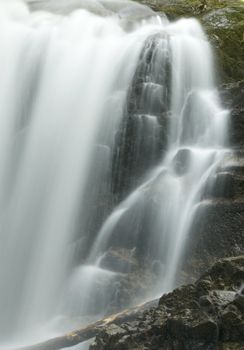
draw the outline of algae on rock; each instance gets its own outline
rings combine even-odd
[[[150,7],[155,11],[165,13],[170,20],[174,20],[183,17],[195,17],[200,20],[207,34],[215,49],[217,57],[221,82],[227,83],[239,80],[244,76],[244,3],[240,0],[184,0],[141,0],[137,1]]]

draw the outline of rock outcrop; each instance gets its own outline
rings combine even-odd
[[[118,325],[111,324],[103,329],[89,349],[94,350],[139,350],[143,349],[158,350],[193,350],[222,349],[226,350],[235,349],[239,350],[244,349],[244,256],[240,256],[232,258],[220,260],[194,284],[187,285],[175,290],[171,293],[164,295],[160,300],[158,306],[151,309],[140,316],[136,320]]]
[[[244,3],[240,0],[142,0],[137,2],[145,4],[150,7],[155,11],[165,13],[169,19],[174,20],[183,17],[195,17],[200,20],[209,38],[213,45],[218,63],[220,78],[219,83],[227,83],[236,82],[243,78],[244,74],[244,48],[243,44],[244,36],[244,23],[243,19],[244,13]]]
[[[134,350],[145,349],[178,349],[219,349],[223,350],[244,349],[243,301],[243,256],[239,258],[232,258],[218,262],[219,259],[244,254],[244,103],[244,44],[244,5],[241,1],[233,0],[142,0],[138,2],[148,5],[159,13],[165,13],[172,21],[181,17],[195,17],[200,20],[212,44],[216,61],[218,84],[223,104],[230,112],[229,139],[226,145],[229,150],[226,155],[215,176],[213,188],[207,188],[200,205],[188,239],[188,245],[179,279],[179,284],[185,281],[191,281],[200,276],[210,266],[215,263],[214,267],[195,284],[183,287],[161,298],[159,307],[155,308],[133,323],[121,325],[117,331],[108,327],[97,339],[91,350],[126,349]],[[180,160],[176,158],[176,167],[178,171],[183,171]]]
[[[222,350],[244,350],[244,255],[236,257],[220,260],[214,264],[210,270],[202,275],[194,284],[189,284],[181,287],[168,294],[163,295],[158,301],[155,300],[107,317],[83,328],[74,331],[63,336],[51,339],[42,343],[23,348],[20,350],[57,350],[63,348],[68,348],[96,337],[89,350]]]
[[[138,65],[129,90],[122,124],[117,134],[115,151],[113,157],[113,168],[112,185],[114,197],[116,202],[120,201],[130,193],[135,188],[140,184],[147,171],[159,162],[165,149],[167,142],[167,132],[169,101],[169,94],[170,68],[168,42],[168,35],[156,34],[149,37],[145,43],[139,59]],[[161,69],[157,69],[160,65]]]
[[[188,246],[182,266],[182,275],[186,276],[197,277],[219,258],[233,256],[244,253],[244,131],[244,44],[244,4],[238,0],[143,0],[139,2],[149,6],[158,13],[164,13],[172,20],[178,19],[182,17],[195,17],[201,22],[212,44],[215,57],[219,89],[224,106],[230,111],[229,136],[226,146],[229,150],[226,155],[213,180],[214,186],[207,188],[199,208],[188,239]],[[180,163],[176,162],[179,169]]]
[[[188,243],[183,270],[194,276],[198,276],[205,271],[206,267],[213,263],[219,258],[239,255],[244,253],[244,151],[229,151],[226,156],[216,175],[214,186],[202,201],[199,206],[191,231],[188,238]]]

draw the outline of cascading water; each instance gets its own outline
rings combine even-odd
[[[147,177],[145,181],[120,204],[107,219],[100,230],[91,250],[90,261],[95,262],[98,256],[107,251],[114,243],[113,236],[128,235],[126,240],[131,248],[136,247],[139,255],[142,248],[142,253],[152,264],[157,263],[159,272],[158,286],[154,289],[152,295],[172,290],[177,280],[177,275],[189,232],[199,203],[203,197],[206,186],[211,186],[211,177],[222,159],[225,152],[228,112],[222,109],[214,83],[211,48],[198,22],[194,20],[182,20],[164,27],[164,31],[168,34],[167,51],[170,56],[171,64],[171,93],[168,118],[168,144],[167,151],[160,164]]]
[[[31,1],[33,12],[22,0],[0,2],[0,67],[1,71],[0,92],[0,200],[1,216],[0,239],[0,343],[5,350],[8,343],[31,343],[84,323],[90,318],[106,314],[109,302],[115,298],[120,279],[125,276],[126,259],[122,259],[120,268],[105,263],[109,252],[122,250],[132,256],[158,266],[158,283],[148,298],[171,289],[175,286],[177,275],[194,217],[206,186],[224,154],[228,113],[221,108],[213,77],[211,48],[198,22],[192,19],[170,23],[164,18],[157,17],[151,10],[127,1]]]

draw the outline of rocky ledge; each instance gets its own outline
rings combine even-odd
[[[183,17],[196,17],[202,24],[215,50],[218,62],[219,70],[219,74],[222,82],[236,82],[242,77],[244,72],[243,51],[244,50],[243,43],[244,23],[243,19],[244,11],[244,4],[242,0],[137,0],[137,1],[150,7],[155,11],[159,13],[165,13],[169,19],[174,20]]]
[[[237,257],[219,260],[216,264],[195,283],[180,287],[172,292],[161,297],[158,306],[152,308],[141,315],[134,321],[116,325],[116,323],[111,324],[104,329],[96,338],[89,350],[185,350],[239,350],[244,349],[244,256]]]
[[[224,105],[230,112],[230,123],[229,144],[231,151],[226,156],[216,174],[216,182],[212,193],[207,193],[198,209],[206,214],[197,216],[189,237],[189,243],[185,258],[182,264],[182,272],[188,276],[197,277],[209,268],[210,264],[214,263],[213,267],[195,283],[184,286],[162,297],[158,306],[139,317],[136,321],[119,325],[115,323],[105,328],[92,345],[90,350],[144,350],[148,349],[187,350],[239,350],[244,349],[244,256],[233,258],[226,257],[239,255],[244,253],[244,142],[243,134],[244,130],[244,83],[243,79],[244,73],[243,49],[244,31],[244,3],[239,0],[137,0],[147,5],[160,14],[165,13],[171,21],[183,17],[196,17],[202,24],[212,44],[218,68],[218,85]]]

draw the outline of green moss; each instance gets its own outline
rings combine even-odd
[[[215,49],[216,54],[219,64],[218,63],[221,81],[227,83],[239,80],[244,76],[244,3],[240,0],[167,0],[141,0],[140,2],[149,6],[154,10],[158,12],[163,12],[172,20],[182,17],[195,17],[200,20]]]
[[[187,17],[191,16],[200,17],[205,14],[214,9],[221,9],[229,6],[239,8],[244,6],[243,0],[138,0],[136,1],[151,7],[154,11],[161,12],[165,12],[170,19],[174,19],[182,16]]]
[[[200,19],[212,43],[216,50],[218,58],[222,80],[225,82],[230,82],[238,80],[244,76],[244,51],[243,47],[244,41],[244,6],[227,6],[220,9],[214,9],[201,17]]]

